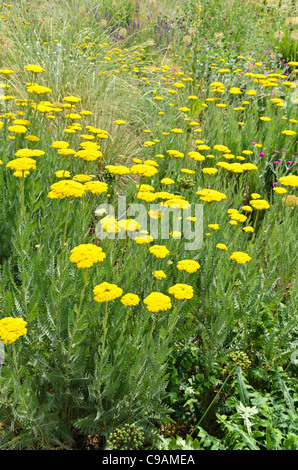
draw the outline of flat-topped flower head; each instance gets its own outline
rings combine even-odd
[[[7,167],[13,170],[23,172],[28,171],[32,169],[36,169],[36,161],[31,158],[23,157],[25,158],[19,158],[9,161],[6,166]]]
[[[147,296],[144,300],[145,305],[146,304],[147,308],[150,312],[154,312],[165,311],[172,308],[171,300],[170,297],[162,293],[158,292],[153,292]]]
[[[170,253],[168,249],[163,245],[154,245],[149,248],[150,253],[154,255],[157,258],[164,258]]]
[[[200,197],[201,200],[209,202],[218,201],[222,201],[220,200],[226,199],[226,195],[218,191],[210,189],[203,189],[201,190],[196,192]]]
[[[63,101],[67,103],[75,104],[81,101],[81,98],[79,97],[71,96],[67,96],[63,98]]]
[[[55,183],[50,187],[51,191],[49,192],[48,197],[52,199],[61,199],[67,197],[82,197],[86,190],[84,186],[80,183],[75,181],[69,180],[62,180],[56,183]]]
[[[280,178],[279,179],[280,183],[286,186],[298,187],[298,176],[296,175],[288,175]]]
[[[157,173],[158,171],[154,166],[150,165],[140,164],[136,164],[138,165],[134,165],[130,168],[130,172],[144,177],[151,177]]]
[[[35,74],[40,73],[46,72],[44,71],[46,70],[42,67],[38,65],[30,64],[25,66],[24,65],[25,70],[26,70]]]
[[[94,161],[103,156],[102,152],[98,150],[90,149],[82,149],[84,150],[79,150],[79,151],[75,153],[75,157],[80,158],[86,161]]]
[[[177,265],[177,268],[182,271],[185,271],[189,273],[193,273],[197,271],[200,267],[200,265],[197,261],[193,260],[186,259],[184,260],[180,260]]]
[[[13,343],[20,337],[27,333],[26,325],[28,323],[21,318],[5,317],[0,320],[0,340],[5,344],[9,344]]]
[[[127,167],[123,165],[108,165],[104,167],[110,172],[110,173],[118,175],[125,175],[129,173],[130,173],[130,169]]]
[[[231,256],[230,257],[231,260],[235,260],[238,264],[244,264],[252,259],[247,253],[239,252],[233,252]]]
[[[101,194],[108,191],[108,184],[103,182],[97,181],[89,181],[84,184],[84,187],[87,192],[91,192],[91,193],[100,195]]]
[[[94,296],[94,300],[95,300],[100,303],[104,302],[108,302],[116,299],[117,298],[122,296],[123,292],[123,290],[116,285],[115,284],[111,284],[107,282],[104,282],[100,284],[95,286],[93,290]]]
[[[227,247],[226,245],[222,243],[218,243],[216,246],[216,248],[221,249],[219,250],[227,251]]]
[[[120,299],[121,303],[126,306],[135,306],[139,304],[140,300],[139,296],[135,294],[131,293],[127,293]]]
[[[186,299],[190,299],[192,298],[194,294],[193,287],[189,285],[185,284],[177,284],[173,286],[171,286],[168,290],[168,292],[173,295],[176,299],[182,300]]]
[[[71,262],[77,264],[77,268],[88,268],[92,266],[97,262],[101,262],[105,259],[106,255],[102,250],[102,248],[92,244],[81,244],[71,250],[71,254],[70,259]]]
[[[259,199],[255,200],[251,200],[250,203],[250,204],[254,209],[259,210],[268,209],[270,208],[270,204],[265,200]]]

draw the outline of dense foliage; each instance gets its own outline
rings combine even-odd
[[[296,5],[290,1],[155,1],[89,2],[88,6],[76,2],[22,1],[0,5],[0,214],[0,449],[127,449],[298,450],[297,328],[297,185],[297,124],[298,22]]]

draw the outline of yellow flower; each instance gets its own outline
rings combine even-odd
[[[115,120],[114,123],[116,123],[118,125],[122,125],[126,124],[126,121],[122,120]]]
[[[287,136],[292,136],[296,134],[296,132],[292,130],[285,130],[281,132],[283,133],[281,134],[283,134]]]
[[[64,170],[60,170],[56,172],[55,173],[56,177],[61,178],[69,178],[71,176],[69,171]]]
[[[90,192],[94,194],[101,194],[108,191],[108,184],[103,182],[97,181],[89,181],[84,184],[84,187],[87,192]]]
[[[0,340],[5,344],[10,343],[14,343],[19,337],[24,335],[27,333],[27,329],[25,327],[28,323],[21,318],[5,317],[0,320]]]
[[[92,176],[90,175],[82,174],[78,174],[73,177],[73,180],[81,183],[85,183],[90,181],[92,180]]]
[[[137,165],[133,165],[130,169],[130,172],[134,174],[136,174],[147,177],[151,177],[159,171],[154,167],[150,165],[138,164]]]
[[[81,98],[72,96],[66,96],[68,97],[64,97],[63,100],[64,101],[67,103],[73,103],[73,104],[77,103],[81,101]]]
[[[260,199],[256,200],[252,200],[250,201],[250,205],[254,208],[258,210],[269,209],[270,207],[269,203],[265,200]]]
[[[147,244],[153,241],[153,237],[149,235],[143,235],[145,236],[137,237],[133,240],[138,244],[142,245]]]
[[[245,226],[247,227],[243,227],[243,230],[246,232],[253,232],[254,230],[255,229],[251,226]]]
[[[163,184],[168,185],[175,184],[175,181],[169,178],[163,178],[160,182]]]
[[[172,308],[171,300],[169,296],[163,294],[158,292],[153,292],[147,296],[144,300],[144,302],[147,306],[147,308],[150,312],[154,312],[165,311],[171,308]]]
[[[30,65],[32,64],[24,66],[25,69],[30,72],[35,73],[40,73],[45,72],[45,69],[38,65]]]
[[[69,197],[82,197],[85,192],[85,187],[80,183],[70,180],[62,180],[58,182],[53,184],[50,188],[51,190],[48,195],[49,198],[53,199]]]
[[[253,210],[251,206],[245,205],[241,207],[241,209],[248,212],[252,212],[252,210]]]
[[[196,192],[200,197],[201,200],[209,202],[216,201],[220,201],[224,199],[226,199],[226,195],[222,193],[215,190],[207,189],[203,189],[201,190]]]
[[[168,249],[163,245],[154,245],[149,248],[150,253],[154,255],[157,258],[164,258],[170,253]]]
[[[177,265],[177,268],[182,271],[185,271],[189,273],[193,273],[197,271],[200,267],[200,265],[197,261],[193,260],[189,260],[188,259],[184,260],[180,260]]]
[[[284,188],[280,187],[273,188],[273,190],[278,194],[283,194],[287,192],[288,191]]]
[[[31,170],[32,169],[36,169],[36,161],[30,158],[23,157],[25,158],[18,158],[7,163],[6,167],[16,171],[22,171],[22,172]]]
[[[111,173],[119,175],[124,175],[130,173],[130,169],[123,165],[108,165],[104,167]]]
[[[247,253],[239,252],[233,252],[231,256],[230,257],[231,260],[235,260],[238,264],[243,264],[250,261],[252,259]]]
[[[50,88],[46,87],[37,84],[34,84],[27,86],[27,92],[39,95],[43,94],[52,93],[52,91]]]
[[[244,214],[240,214],[236,213],[238,214],[231,214],[230,216],[232,220],[235,220],[239,222],[244,222],[248,219],[247,218]]]
[[[185,284],[176,284],[168,289],[168,292],[173,295],[176,299],[182,300],[186,299],[190,299],[192,298],[194,294],[193,287],[189,285]]]
[[[214,230],[218,230],[220,228],[219,225],[220,224],[209,224],[208,227]]]
[[[15,154],[16,157],[22,158],[27,157],[27,158],[38,157],[44,155],[45,153],[44,151],[36,149],[19,149]]]
[[[156,194],[153,193],[148,191],[141,191],[139,192],[138,192],[136,197],[141,200],[144,200],[146,202],[153,202],[156,198]]]
[[[121,296],[122,296],[123,290],[116,285],[115,284],[111,284],[107,282],[104,282],[100,284],[95,286],[93,290],[94,296],[94,300],[101,303],[102,302],[107,302],[115,299]]]
[[[67,149],[69,147],[69,143],[64,141],[56,141],[54,142],[53,142],[51,146],[52,148],[61,149]]]
[[[153,274],[156,279],[160,280],[164,278],[166,278],[166,273],[165,275],[164,271],[160,270],[159,271],[155,271]]]
[[[129,294],[125,294],[120,300],[123,305],[128,306],[134,306],[139,304],[140,300],[139,296],[131,293],[127,293]]]
[[[298,176],[296,175],[289,175],[279,178],[279,180],[283,185],[288,186],[297,187],[298,185]]]
[[[227,246],[225,244],[219,243],[216,245],[216,248],[218,248],[224,251],[228,250],[227,249]]]
[[[71,262],[76,263],[78,268],[88,268],[92,266],[97,262],[101,262],[105,259],[106,255],[102,250],[102,248],[92,244],[81,244],[71,250],[71,254],[70,259]]]
[[[89,162],[90,161],[94,161],[101,157],[102,157],[102,152],[98,150],[94,150],[90,148],[86,149],[80,150],[75,153],[75,157],[77,157]]]
[[[218,171],[218,169],[210,167],[205,167],[207,168],[203,168],[202,171],[205,175],[206,174],[212,175],[217,173]]]
[[[27,128],[25,126],[21,125],[13,125],[9,127],[8,126],[8,130],[13,133],[18,134],[23,134],[27,132]]]
[[[258,199],[262,197],[257,193],[252,193],[251,195],[252,199]]]

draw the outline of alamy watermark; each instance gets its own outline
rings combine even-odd
[[[203,239],[203,204],[190,205],[179,201],[170,206],[158,204],[151,204],[145,205],[141,203],[135,203],[128,205],[125,196],[119,196],[116,204],[100,204],[94,213],[100,218],[96,226],[95,234],[98,239],[124,239],[128,237],[132,239],[149,235],[155,240],[167,240],[172,238],[184,240],[184,251],[197,250],[202,247]],[[122,222],[128,221],[127,225],[124,230]]]

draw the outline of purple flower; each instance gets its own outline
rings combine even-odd
[[[262,157],[265,156],[265,153],[262,152],[258,155]]]
[[[275,164],[277,164],[275,165],[279,164],[279,161],[275,161],[275,162],[272,163]]]
[[[275,153],[279,153],[279,151],[278,150],[274,150]]]
[[[278,182],[274,182],[274,184],[273,182],[274,186],[277,186]]]
[[[284,149],[281,151],[285,152],[288,150]]]
[[[287,164],[291,165],[293,162],[291,161],[287,161]]]

